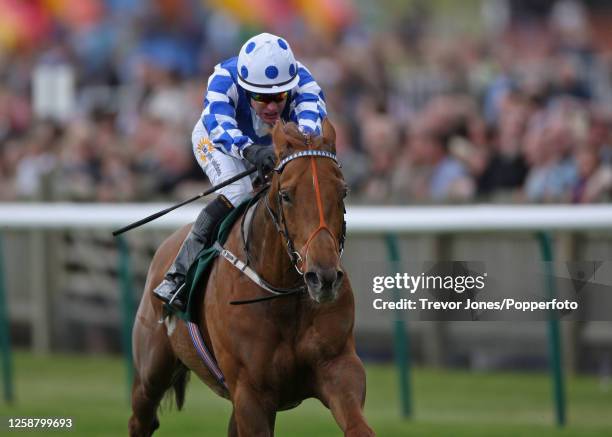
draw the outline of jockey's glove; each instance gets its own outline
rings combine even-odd
[[[265,175],[274,169],[276,157],[272,146],[261,145],[257,144],[252,144],[244,149],[242,152],[243,157],[249,162],[253,164],[258,169],[259,175],[262,181],[265,181]]]

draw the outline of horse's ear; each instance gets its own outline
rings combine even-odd
[[[322,136],[325,144],[330,147],[332,152],[335,153],[336,132],[333,126],[327,117],[322,121]]]
[[[284,129],[284,124],[281,120],[277,120],[273,128],[272,133],[272,137],[276,155],[280,156],[287,147],[287,140]]]

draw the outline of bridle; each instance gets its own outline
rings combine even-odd
[[[346,231],[346,222],[343,217],[341,236],[337,239],[326,224],[324,217],[315,158],[322,157],[332,159],[341,168],[336,155],[330,152],[309,149],[289,155],[280,162],[274,170],[279,176],[289,162],[299,158],[310,157],[313,176],[313,184],[317,200],[317,206],[319,214],[319,226],[311,234],[304,245],[299,251],[295,250],[295,246],[289,232],[285,218],[280,189],[276,194],[278,214],[274,212],[269,203],[269,195],[270,184],[261,189],[251,200],[249,205],[255,205],[255,209],[260,203],[259,199],[263,195],[266,209],[282,239],[286,241],[286,249],[292,264],[300,276],[304,276],[303,263],[306,258],[309,245],[317,234],[322,231],[327,231],[332,237],[340,258],[343,254]],[[218,249],[223,257],[262,288],[272,294],[268,296],[229,302],[233,305],[240,305],[266,301],[273,299],[300,294],[307,289],[304,283],[292,288],[283,288],[274,286],[266,281],[248,266],[251,262],[245,231],[246,214],[244,213],[241,226],[243,246],[247,259],[245,264],[229,251],[218,244]],[[310,148],[310,137],[306,143]],[[343,214],[347,213],[343,203]]]
[[[309,149],[300,151],[283,158],[274,171],[280,176],[288,163],[296,159],[303,158],[310,158],[313,181],[319,218],[319,226],[312,232],[304,245],[300,250],[296,250],[288,229],[282,202],[282,195],[280,189],[276,194],[277,206],[279,213],[278,217],[272,209],[270,205],[268,196],[265,196],[265,202],[266,208],[277,230],[285,240],[287,252],[295,269],[300,275],[304,275],[303,265],[307,255],[310,243],[319,232],[325,231],[332,237],[336,249],[340,258],[343,254],[346,231],[346,221],[343,219],[341,234],[339,238],[336,237],[327,225],[324,216],[317,169],[315,158],[321,157],[331,159],[340,167],[341,167],[335,154],[327,151]],[[307,137],[307,144],[310,148],[310,137]],[[343,205],[343,215],[345,210]]]

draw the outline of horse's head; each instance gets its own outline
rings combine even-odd
[[[311,298],[319,303],[332,301],[336,299],[344,274],[340,265],[340,258],[344,237],[344,205],[343,200],[347,193],[347,186],[335,158],[335,130],[327,119],[323,121],[322,135],[317,137],[303,135],[294,123],[285,124],[277,122],[273,131],[273,138],[278,163],[277,172],[273,177],[268,201],[274,209],[292,260],[299,272],[303,274]]]

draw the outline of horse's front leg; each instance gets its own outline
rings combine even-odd
[[[345,437],[368,437],[375,436],[374,431],[369,427],[363,414],[366,390],[366,379],[364,367],[355,353],[348,353],[323,363],[316,369],[318,397],[331,411],[336,421],[344,433]]]
[[[266,398],[260,394],[248,383],[243,383],[239,382],[236,387],[233,393],[232,400],[234,408],[229,428],[229,436],[248,437],[272,437],[274,434],[274,429],[276,412]]]

